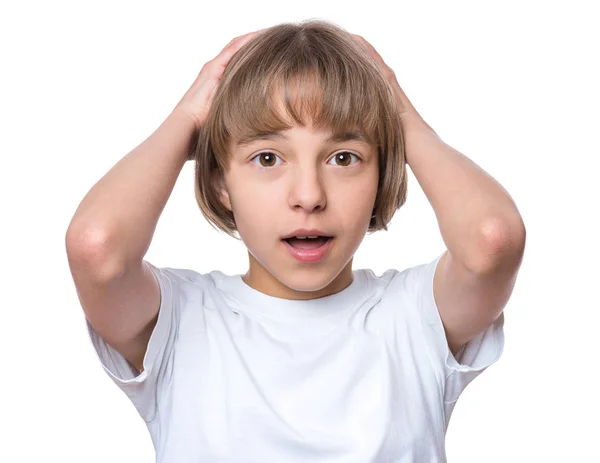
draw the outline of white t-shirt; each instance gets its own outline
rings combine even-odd
[[[353,270],[353,282],[342,291],[326,297],[305,301],[275,298],[251,288],[237,275],[227,275],[217,270],[203,275],[190,269],[158,268],[146,262],[159,282],[161,293],[160,312],[143,361],[144,370],[139,376],[129,362],[103,340],[86,320],[92,343],[106,372],[131,400],[149,429],[159,463],[250,463],[283,462],[288,463],[445,462],[445,434],[454,405],[467,384],[501,356],[504,344],[504,314],[467,344],[455,359],[449,350],[433,294],[433,275],[441,254],[431,262],[399,271],[391,268],[378,277],[369,269]]]

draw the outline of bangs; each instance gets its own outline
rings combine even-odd
[[[239,95],[227,105],[223,115],[222,127],[228,135],[228,141],[234,144],[243,144],[260,135],[290,129],[296,125],[311,127],[317,130],[330,130],[335,135],[350,132],[360,132],[370,144],[376,145],[376,130],[378,118],[377,109],[370,105],[365,97],[364,87],[360,90],[349,87],[341,88],[337,79],[330,75],[329,78],[312,73],[294,75],[290,78],[280,77],[277,82],[272,82],[249,89],[245,95]],[[269,93],[261,95],[264,88],[274,89]]]

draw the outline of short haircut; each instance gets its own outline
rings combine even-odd
[[[330,130],[334,135],[357,131],[364,134],[370,144],[378,149],[379,177],[374,210],[367,232],[385,230],[395,211],[405,203],[407,191],[407,175],[400,105],[389,82],[364,46],[350,33],[335,24],[322,20],[311,19],[297,23],[283,23],[260,32],[237,51],[226,66],[190,156],[195,162],[195,196],[202,213],[211,225],[236,239],[237,229],[233,214],[220,201],[215,180],[228,169],[230,144],[262,133],[291,129],[290,121],[303,127],[310,123],[316,128]],[[277,114],[276,101],[283,102],[287,115]]]

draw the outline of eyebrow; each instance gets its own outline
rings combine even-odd
[[[239,147],[245,146],[259,140],[288,140],[287,136],[280,132],[263,132],[259,133],[248,135],[241,138],[236,144]],[[324,141],[327,143],[336,143],[355,140],[369,144],[370,142],[364,133],[359,131],[345,131],[345,132],[334,134]]]

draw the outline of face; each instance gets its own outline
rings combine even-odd
[[[367,231],[374,207],[378,184],[379,165],[376,147],[361,140],[329,140],[332,132],[314,130],[310,127],[295,126],[265,139],[256,139],[242,145],[230,142],[230,164],[221,184],[221,201],[234,215],[240,237],[248,249],[249,271],[241,278],[251,287],[272,296],[288,299],[311,299],[337,293],[352,283],[352,259]],[[282,238],[301,228],[322,230],[325,235],[333,236],[324,255],[317,261],[309,262],[297,260]]]

